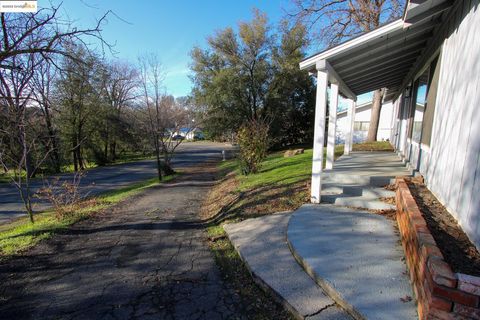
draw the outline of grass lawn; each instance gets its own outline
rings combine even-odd
[[[232,160],[221,163],[220,168],[226,175],[223,181],[210,191],[201,214],[205,218],[211,218],[220,216],[224,219],[241,219],[251,216],[255,216],[289,210],[294,210],[309,200],[309,186],[310,182],[312,162],[312,149],[306,149],[304,153],[296,156],[285,158],[282,151],[271,154],[264,160],[258,173],[245,176],[240,173],[238,161]],[[343,154],[343,146],[337,146],[335,150],[336,159]]]
[[[55,212],[51,210],[41,213],[35,215],[35,222],[33,225],[27,217],[19,219],[11,223],[5,224],[0,226],[0,257],[5,257],[19,253],[33,246],[43,239],[49,238],[55,234],[64,230],[74,223],[87,218],[91,215],[112,206],[129,197],[139,193],[144,189],[158,184],[157,178],[154,178],[117,190],[105,193],[96,197],[84,201],[79,205],[80,209],[75,212],[71,217],[60,219],[56,217]],[[172,180],[176,175],[164,177],[163,183]]]
[[[285,158],[283,156],[283,152],[276,153],[271,155],[263,162],[259,173],[246,176],[244,175],[237,175],[240,184],[238,189],[241,191],[245,191],[267,185],[278,186],[291,185],[309,179],[311,175],[312,157],[313,149],[307,149],[304,153],[296,156]],[[341,146],[336,148],[335,153],[335,158],[338,158],[343,152],[343,147]],[[324,167],[326,160],[326,151],[324,151]]]
[[[255,216],[282,211],[294,210],[303,204],[309,201],[309,192],[312,162],[312,149],[306,149],[304,154],[283,158],[283,151],[270,154],[263,162],[258,173],[245,176],[240,173],[238,160],[231,160],[220,163],[220,169],[225,175],[224,180],[210,191],[202,211],[202,216],[207,219],[223,220],[236,219],[243,219],[249,216]],[[388,141],[354,144],[353,151],[394,151]],[[335,147],[335,159],[343,155],[343,144]],[[324,150],[324,166],[326,156]]]
[[[13,171],[9,171],[5,173],[3,170],[0,174],[0,183],[10,183],[12,180],[12,178],[15,178],[15,174]],[[22,179],[24,179],[26,175],[25,171],[22,171],[21,174]]]
[[[393,152],[394,150],[392,146],[389,141],[378,141],[376,142],[368,142],[357,144],[353,144],[352,149],[352,151],[389,151]]]

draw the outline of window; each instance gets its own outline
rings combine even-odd
[[[429,85],[426,102],[428,106],[425,111],[423,120],[421,141],[423,145],[424,144],[430,146],[431,141],[431,137],[436,99],[439,77],[440,71],[440,67],[438,62],[440,58],[436,58],[430,65],[430,74]]]
[[[412,141],[420,143],[422,132],[422,126],[423,118],[426,106],[427,90],[428,78],[429,72],[428,68],[417,80],[415,84],[415,106],[413,118]]]
[[[414,88],[414,92],[412,109],[410,109],[410,128],[409,137],[415,142],[430,145],[436,99],[437,89],[440,70],[438,63],[439,60],[437,56],[421,76],[415,81]]]
[[[368,131],[369,129],[369,121],[355,121],[354,124],[354,131]]]

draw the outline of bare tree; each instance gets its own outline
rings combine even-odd
[[[121,118],[124,111],[128,104],[135,100],[137,97],[138,88],[140,84],[138,70],[124,62],[114,62],[107,65],[106,75],[104,84],[106,96],[113,113],[106,123],[105,134],[106,132],[105,147],[105,156],[108,156],[108,147],[110,150],[110,158],[112,161],[116,160],[117,139],[120,131],[115,127],[121,122]]]
[[[326,47],[331,46],[377,28],[384,23],[392,21],[400,17],[403,10],[403,1],[397,0],[292,0],[295,8],[289,16],[302,21],[312,30],[313,37],[321,47]],[[369,131],[368,130],[367,141],[376,141],[379,120],[385,89],[378,89],[373,93],[372,108]]]
[[[0,13],[0,106],[3,110],[2,125],[0,129],[0,164],[5,172],[13,172],[12,183],[18,190],[32,223],[34,222],[30,185],[30,180],[40,166],[55,148],[49,142],[42,147],[31,128],[29,120],[37,118],[38,109],[34,102],[33,87],[34,71],[46,61],[55,64],[57,55],[66,56],[81,62],[81,57],[71,55],[66,45],[77,42],[86,45],[85,41],[92,37],[102,45],[110,46],[101,38],[101,25],[105,20],[108,12],[101,18],[93,28],[82,29],[76,28],[68,21],[61,19],[58,15],[60,5],[38,10],[38,12],[21,14],[5,13]]]
[[[153,54],[147,54],[139,58],[140,70],[145,105],[149,130],[152,136],[157,164],[158,181],[162,180],[162,171],[160,136],[166,135],[160,122],[162,118],[160,105],[161,101],[161,88],[164,77],[164,72],[158,57]]]
[[[78,57],[72,56],[70,51],[65,48],[65,43],[81,43],[88,47],[85,39],[93,38],[100,42],[101,46],[112,47],[101,37],[101,27],[110,12],[107,12],[99,19],[94,27],[84,29],[75,27],[68,21],[63,19],[58,15],[61,5],[41,9],[34,13],[25,13],[21,14],[11,13],[0,13],[1,31],[0,68],[12,68],[19,67],[12,64],[11,59],[18,56],[27,55],[35,53],[40,55],[46,60],[54,61],[53,56],[58,55],[68,56],[72,59],[78,59]]]
[[[32,99],[41,112],[43,117],[41,122],[47,135],[43,142],[45,147],[51,147],[50,159],[55,173],[59,173],[61,169],[61,162],[59,148],[57,128],[54,126],[53,113],[53,89],[58,70],[50,63],[44,60],[35,68],[31,83],[32,89]]]
[[[30,180],[48,155],[51,150],[50,146],[43,152],[39,152],[38,140],[30,128],[29,119],[33,117],[32,114],[37,110],[30,108],[32,93],[31,80],[34,74],[34,71],[41,61],[38,54],[30,53],[31,54],[19,56],[13,56],[9,61],[12,68],[6,69],[0,69],[0,104],[4,110],[4,122],[0,130],[0,164],[5,172],[12,173],[11,178],[11,182],[18,190],[27,212],[32,223],[34,220],[31,199],[30,184]]]
[[[175,100],[173,96],[164,95],[161,100],[162,121],[161,122],[162,130],[166,133],[160,136],[160,143],[162,148],[162,152],[164,160],[164,166],[166,174],[170,174],[174,173],[171,162],[177,148],[194,128],[193,113],[184,105]]]
[[[153,140],[157,162],[158,179],[162,180],[162,171],[166,176],[175,173],[171,165],[171,161],[177,148],[182,142],[184,138],[177,138],[178,134],[186,135],[192,130],[191,121],[191,113],[175,101],[174,97],[165,94],[162,89],[162,85],[164,78],[164,73],[160,62],[158,58],[155,54],[148,54],[139,58],[141,80],[143,91],[143,103],[145,108],[147,127]]]

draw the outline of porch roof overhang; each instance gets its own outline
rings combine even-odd
[[[436,28],[441,24],[443,14],[454,2],[450,0],[409,0],[407,5],[403,19],[397,20],[331,48],[304,59],[300,64],[300,69],[312,72],[319,70],[329,70],[329,82],[339,83],[339,90],[345,96],[355,100],[358,95],[382,88],[387,88],[387,100],[392,98],[402,89],[405,79],[419,58],[433,36]]]

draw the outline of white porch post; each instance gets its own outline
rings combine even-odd
[[[335,147],[336,129],[337,110],[338,104],[338,84],[332,83],[330,87],[330,94],[329,113],[328,136],[327,146],[327,150],[326,169],[333,169]]]
[[[312,170],[311,193],[311,203],[320,203],[321,187],[321,179],[323,163],[323,155],[325,132],[326,109],[327,103],[328,71],[324,68],[323,69],[324,63],[320,62],[317,62],[317,82],[316,103],[315,110],[314,133],[313,153]]]
[[[356,112],[356,108],[357,104],[355,100],[353,100],[351,101],[352,107],[352,116],[350,126],[350,139],[349,152],[351,152],[353,148],[354,138],[354,127]]]
[[[347,113],[347,125],[348,130],[346,135],[345,138],[344,155],[349,155],[352,150],[353,144],[354,127],[355,115],[356,103],[353,99],[349,99],[349,107]]]

